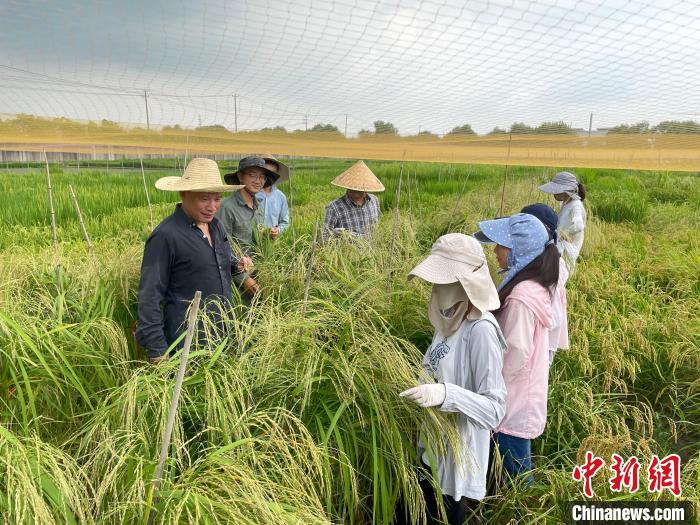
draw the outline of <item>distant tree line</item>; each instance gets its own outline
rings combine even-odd
[[[20,113],[13,118],[0,121],[0,132],[21,135],[43,134],[54,135],[89,135],[97,133],[123,133],[130,134],[161,133],[165,134],[186,132],[193,135],[214,133],[218,135],[225,134],[233,135],[233,131],[221,124],[201,126],[194,129],[185,129],[178,125],[165,126],[158,131],[145,129],[141,127],[127,128],[107,119],[97,122],[82,122],[63,118],[45,118]],[[609,134],[700,134],[700,123],[691,120],[683,121],[667,120],[652,126],[646,121],[630,124],[621,124],[607,129]],[[486,136],[511,134],[558,135],[574,135],[578,132],[564,121],[547,121],[533,127],[523,122],[514,122],[508,130],[495,126]],[[296,129],[290,132],[282,126],[268,127],[257,130],[242,131],[239,133],[265,133],[288,134],[323,133],[344,136],[338,127],[329,123],[318,123],[307,130]],[[388,121],[378,120],[373,123],[373,129],[360,129],[357,138],[364,139],[375,137],[399,136],[399,131],[394,124]],[[453,128],[444,135],[446,139],[473,136],[478,136],[470,124],[466,123]],[[440,139],[439,135],[427,130],[423,130],[412,136],[427,139]]]
[[[622,124],[608,129],[608,133],[615,134],[642,134],[649,133],[694,134],[700,133],[700,123],[691,120],[683,121],[670,120],[661,122],[655,126],[650,126],[649,121],[643,121],[633,124]]]

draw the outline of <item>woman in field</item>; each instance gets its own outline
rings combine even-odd
[[[289,168],[284,164],[275,158],[269,155],[263,157],[267,169],[279,175],[277,181],[273,183],[271,179],[266,180],[262,190],[257,193],[256,198],[262,205],[264,212],[264,222],[269,231],[270,238],[274,239],[283,234],[290,224],[289,213],[289,208],[286,196],[277,186],[285,181],[289,179]]]
[[[504,356],[503,373],[507,391],[505,416],[494,432],[494,441],[503,460],[504,471],[512,477],[531,471],[531,440],[541,435],[544,429],[547,413],[549,334],[553,322],[552,295],[559,278],[560,254],[542,222],[532,215],[520,213],[510,217],[480,222],[476,238],[483,243],[495,244],[495,252],[498,263],[505,276],[498,289],[501,306],[495,315],[507,341],[507,350]],[[528,474],[527,481],[531,482],[532,476]]]
[[[584,185],[577,181],[576,177],[571,172],[559,172],[550,182],[539,187],[542,192],[552,194],[557,201],[561,203],[560,207],[558,229],[558,248],[568,265],[569,269],[573,270],[583,244],[586,221],[586,213],[583,203],[586,197],[586,193]]]
[[[555,291],[552,295],[552,302],[553,324],[550,330],[549,343],[549,364],[551,365],[557,350],[569,349],[566,285],[569,276],[569,272],[564,259],[560,257],[559,278]],[[557,235],[558,217],[555,211],[549,206],[545,204],[538,203],[525,206],[520,212],[535,216],[541,221],[547,230],[550,239],[557,243]]]
[[[505,339],[491,311],[499,307],[498,294],[489,273],[483,249],[476,240],[463,234],[453,233],[442,236],[434,243],[430,255],[410,272],[409,277],[417,276],[433,284],[428,316],[434,328],[433,342],[422,359],[428,382],[399,394],[424,408],[435,407],[442,411],[456,413],[455,422],[465,453],[457,460],[448,446],[445,457],[435,457],[434,448],[421,436],[419,451],[426,470],[432,468],[440,486],[449,524],[462,524],[475,504],[485,496],[491,430],[497,426],[504,415],[506,391],[501,371],[505,346]],[[420,483],[425,495],[430,523],[443,523],[438,516],[436,494],[428,480],[423,479]]]

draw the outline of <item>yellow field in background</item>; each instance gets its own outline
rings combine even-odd
[[[362,159],[426,161],[485,164],[503,164],[566,167],[587,167],[687,171],[700,171],[700,134],[621,134],[602,136],[550,135],[512,135],[450,137],[442,138],[434,136],[418,137],[375,136],[347,139],[335,133],[238,133],[183,130],[157,132],[137,129],[129,131],[65,134],[47,133],[17,134],[0,134],[0,149],[7,151],[58,151],[88,154],[106,153],[131,156],[162,154],[193,155],[264,153],[283,155]]]

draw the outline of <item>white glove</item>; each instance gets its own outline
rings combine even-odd
[[[424,408],[442,405],[446,397],[446,388],[444,384],[440,383],[433,383],[431,384],[424,384],[404,391],[399,394],[400,397],[406,397],[415,403]]]

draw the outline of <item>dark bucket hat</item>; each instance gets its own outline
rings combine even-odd
[[[224,179],[227,184],[235,184],[239,185],[241,184],[239,176],[243,170],[253,167],[262,169],[266,176],[265,187],[269,186],[275,183],[279,178],[280,175],[270,170],[265,167],[265,160],[263,157],[255,156],[243,157],[239,162],[237,171],[232,173],[225,174]]]
[[[272,163],[278,166],[278,172],[279,178],[272,184],[281,184],[285,181],[289,179],[290,173],[289,167],[271,155],[266,154],[261,157],[268,163]]]
[[[520,212],[532,215],[538,218],[545,226],[556,244],[557,240],[558,214],[549,206],[542,203],[538,203],[526,206]]]

